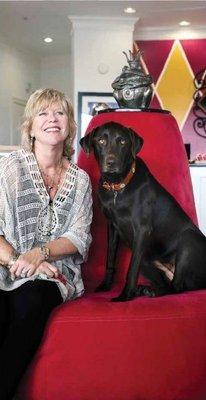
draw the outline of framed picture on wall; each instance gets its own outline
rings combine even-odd
[[[106,103],[106,106],[107,104],[109,108],[117,108],[118,106],[112,94],[113,93],[101,92],[79,92],[78,95],[78,143],[80,139],[84,134],[89,123],[89,122],[92,118],[94,107],[101,103]]]

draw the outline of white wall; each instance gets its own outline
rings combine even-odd
[[[74,85],[74,93],[73,102],[75,110],[76,120],[78,115],[78,106],[77,102],[78,96],[78,92],[113,92],[111,85],[114,80],[121,72],[123,66],[127,64],[126,57],[121,53],[124,51],[132,50],[133,42],[133,29],[136,19],[132,18],[89,18],[69,16],[70,20],[73,26],[73,30],[71,33],[71,39],[73,43],[72,50],[73,79]],[[106,73],[101,73],[98,68],[103,64],[109,69]]]
[[[134,40],[165,40],[180,39],[178,40],[185,39],[198,39],[205,38],[206,36],[206,27],[204,26],[200,27],[202,26],[182,27],[178,26],[176,27],[172,27],[162,26],[158,28],[150,27],[146,27],[142,28],[138,23],[135,24],[134,31]]]
[[[77,95],[79,91],[94,92],[112,92],[111,84],[113,81],[121,72],[122,67],[126,64],[126,60],[122,52],[123,51],[131,50],[133,42],[133,29],[135,20],[132,18],[127,19],[109,18],[96,18],[94,19],[69,17],[73,24],[73,50],[74,95],[75,109],[77,106]],[[108,65],[108,72],[105,74],[101,74],[98,69],[98,65],[102,63]]]
[[[72,97],[71,88],[70,65],[69,54],[64,54],[62,55],[53,55],[46,56],[41,58],[41,69],[40,76],[41,74],[40,83],[42,87],[54,88],[61,91],[65,93],[70,97]]]
[[[5,44],[0,42],[0,145],[7,145],[12,144],[13,110],[13,99],[15,98],[23,100],[26,100],[29,94],[26,90],[30,86],[32,91],[39,87],[40,77],[40,60],[35,56],[17,50]]]
[[[23,108],[18,100],[26,101],[32,92],[41,87],[53,87],[66,93],[71,99],[73,95],[72,88],[72,81],[69,52],[69,45],[68,48],[68,54],[40,57],[35,54],[25,53],[13,48],[5,43],[1,43],[1,37],[0,40],[0,125],[0,145],[10,145],[20,143],[20,133],[15,130],[15,122]]]

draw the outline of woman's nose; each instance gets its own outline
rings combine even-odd
[[[57,116],[55,112],[51,112],[49,115],[49,122],[53,122],[57,121]]]

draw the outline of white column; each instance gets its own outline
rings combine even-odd
[[[133,35],[134,25],[138,18],[125,17],[119,18],[110,18],[106,17],[98,18],[68,16],[72,26],[70,34],[72,41],[72,51],[71,49],[72,63],[73,91],[73,102],[75,110],[75,116],[78,117],[78,103],[77,105],[78,92],[112,92],[111,84],[116,77],[120,74],[123,66],[127,64],[126,59],[122,52],[132,50],[133,42]]]

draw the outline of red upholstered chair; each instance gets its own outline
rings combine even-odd
[[[54,311],[48,323],[42,344],[20,387],[20,392],[25,400],[206,400],[206,347],[205,343],[206,331],[206,290],[160,297],[152,299],[143,297],[124,303],[112,303],[108,300],[120,292],[129,258],[129,252],[122,248],[118,256],[118,271],[113,291],[106,293],[93,293],[92,291],[103,277],[106,253],[106,223],[96,199],[96,189],[99,172],[93,156],[88,157],[81,151],[78,164],[90,174],[94,190],[94,204],[93,241],[88,260],[83,268],[86,290],[85,297],[62,306]],[[150,112],[129,112],[125,111],[100,114],[92,119],[87,131],[108,121],[115,121],[131,127],[144,138],[144,145],[140,154],[158,180],[177,200],[196,223],[196,216],[186,156],[180,133],[173,117],[169,114]]]

